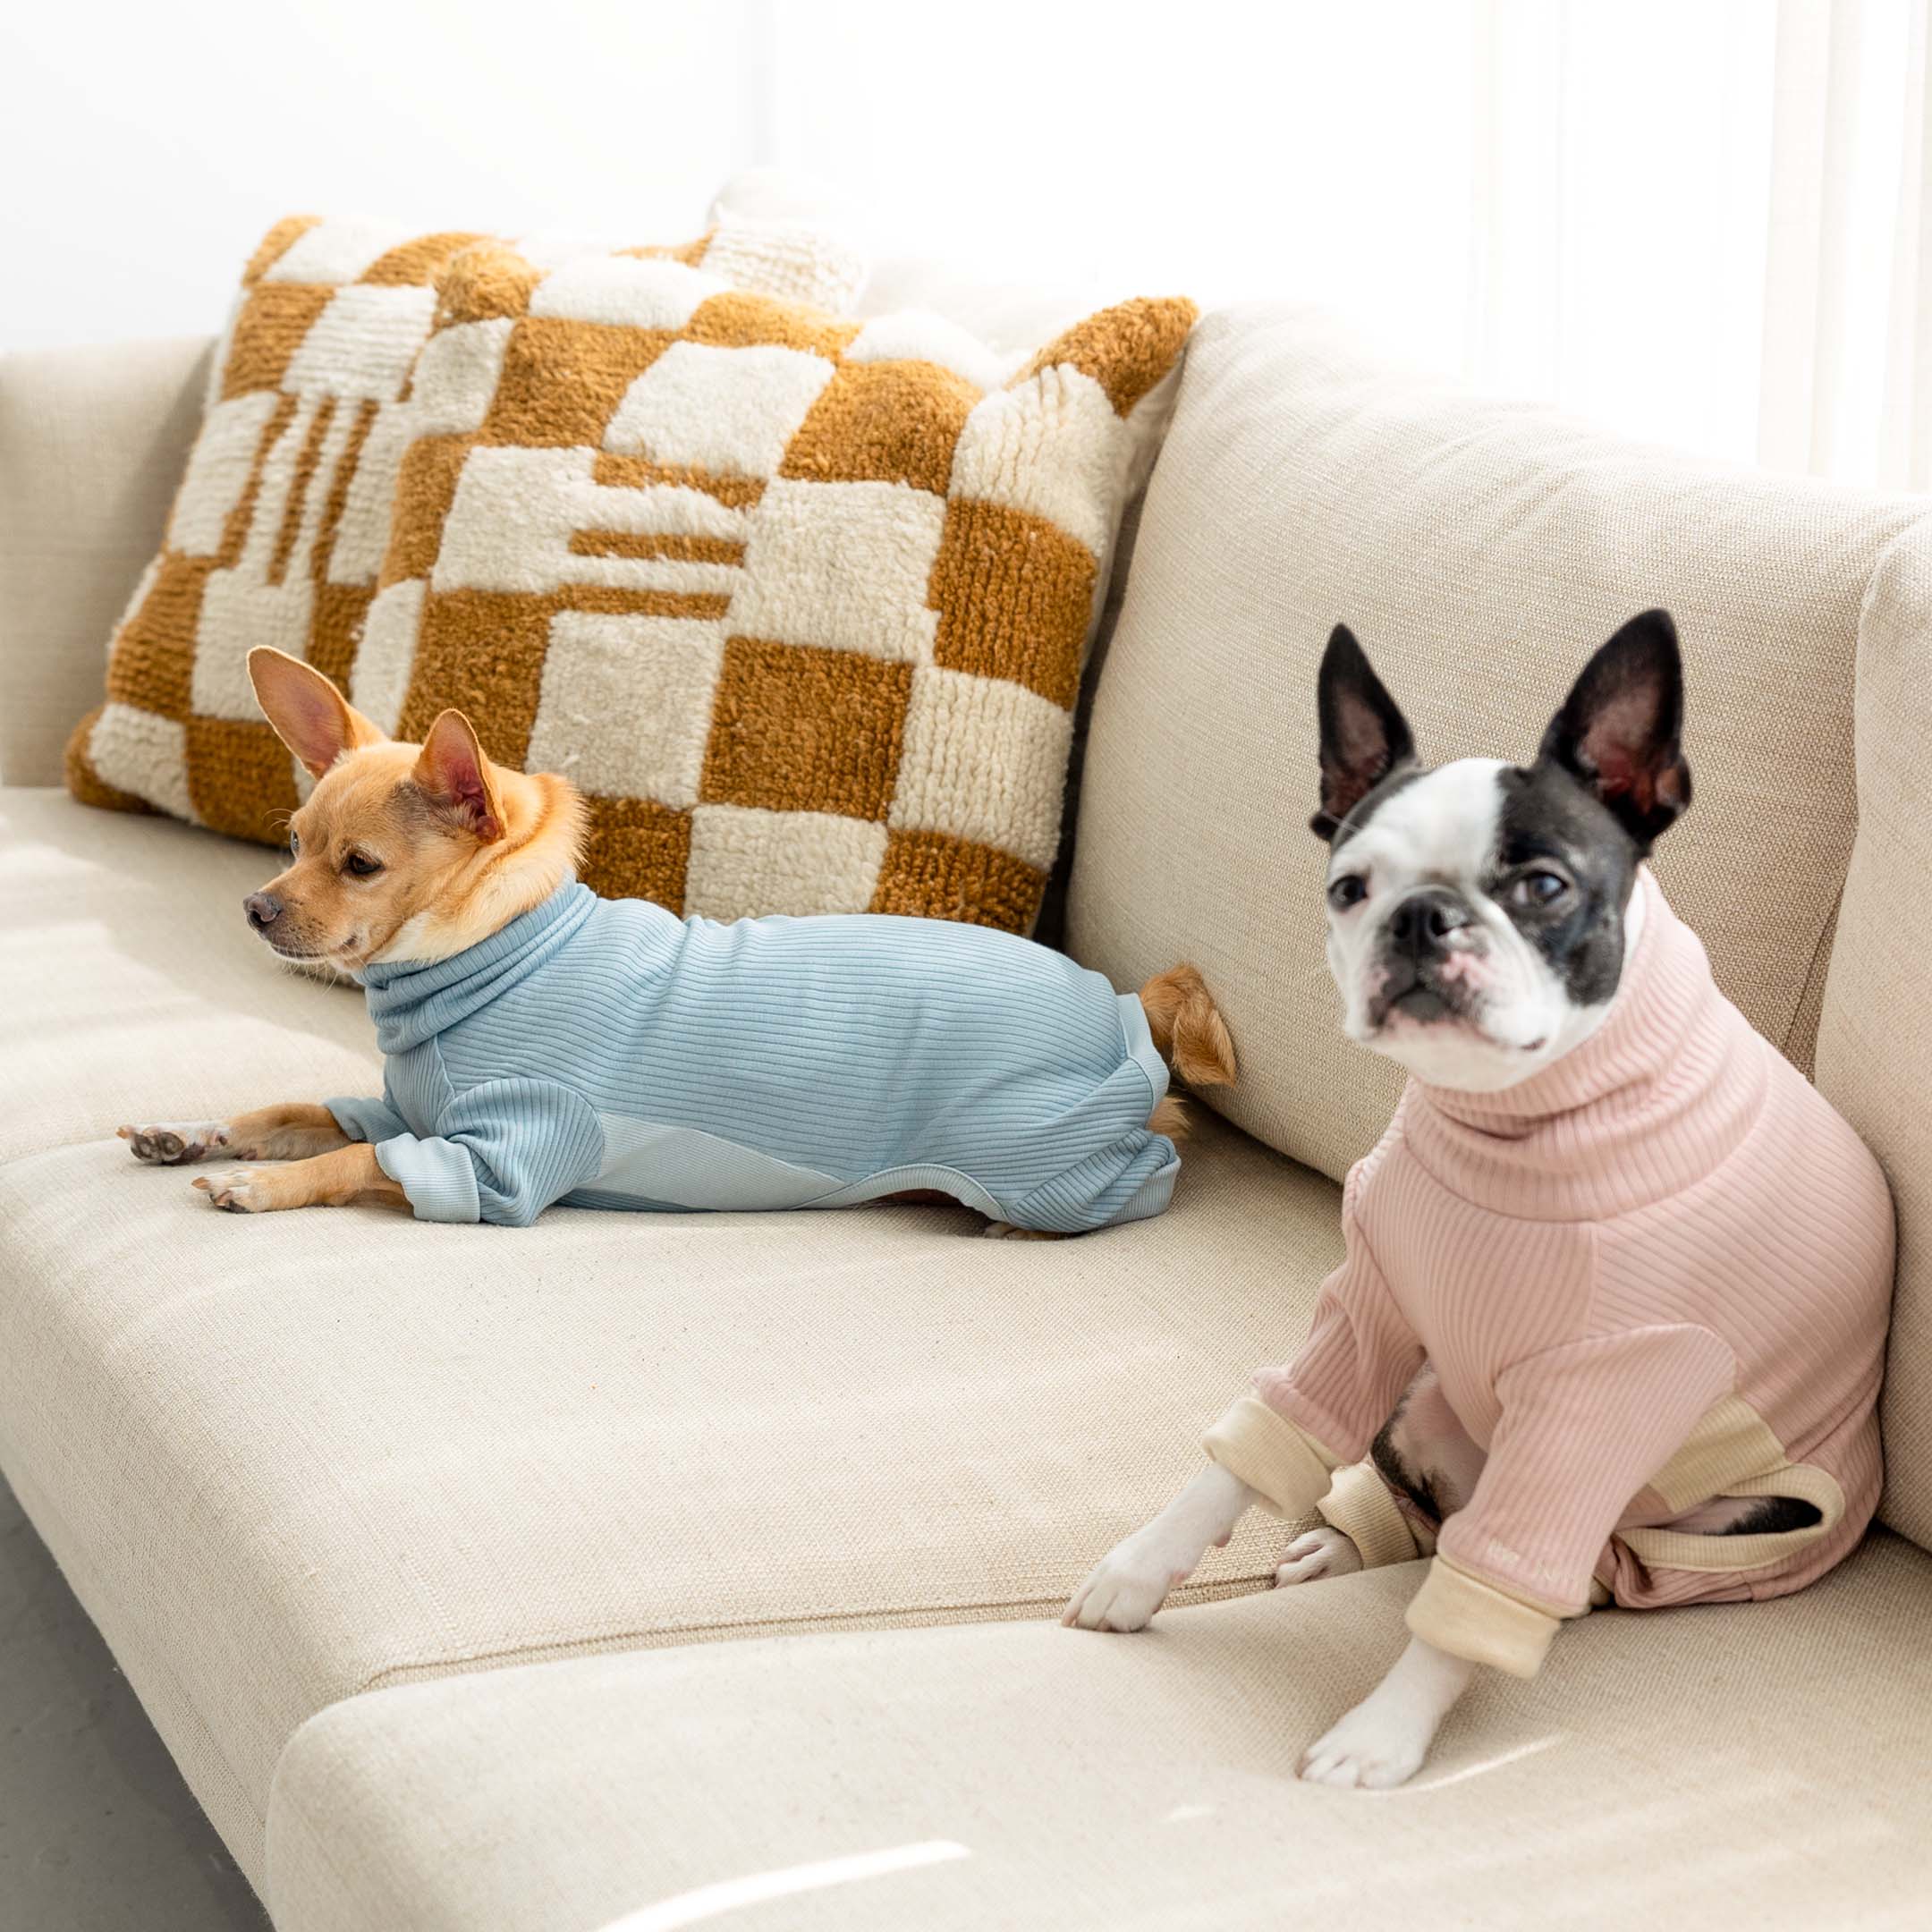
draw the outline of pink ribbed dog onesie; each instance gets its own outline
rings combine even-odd
[[[1208,1452],[1288,1517],[1311,1511],[1339,1466],[1360,1459],[1427,1357],[1456,1417],[1487,1456],[1467,1505],[1450,1517],[1407,1620],[1413,1631],[1447,1651],[1530,1676],[1562,1619],[1588,1608],[1594,1581],[1630,1607],[1780,1596],[1815,1580],[1853,1547],[1877,1505],[1882,1468],[1876,1411],[1893,1274],[1894,1217],[1883,1174],[1851,1127],[1716,990],[1701,942],[1672,912],[1646,869],[1643,921],[1607,1018],[1585,1043],[1513,1089],[1479,1096],[1410,1082],[1385,1136],[1349,1174],[1343,1202],[1347,1258],[1322,1288],[1309,1343],[1288,1367],[1267,1369],[1207,1436]],[[1781,1533],[1717,1536],[1671,1527],[1716,1496],[1794,1496],[1818,1508],[1817,1525]]]

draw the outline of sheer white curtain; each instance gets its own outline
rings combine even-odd
[[[1773,153],[1758,455],[1767,464],[1917,488],[1932,486],[1932,128],[1928,123],[1928,8],[1924,0],[1784,0],[1778,9]]]
[[[1476,13],[1479,141],[1469,372],[1487,385],[1555,398],[1630,428],[1775,467],[1893,487],[1932,485],[1932,132],[1928,126],[1926,0],[1707,0],[1707,4],[1602,6],[1587,0],[1485,0]]]

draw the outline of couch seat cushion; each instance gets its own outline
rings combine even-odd
[[[1253,1362],[1275,1358],[1306,1327],[1316,1284],[1340,1250],[1334,1188],[1212,1120],[1186,1155],[1173,1210],[1157,1221],[1064,1243],[986,1242],[965,1210],[895,1207],[793,1216],[628,1215],[555,1209],[528,1231],[424,1224],[374,1208],[239,1217],[213,1213],[181,1171],[139,1168],[113,1140],[56,1148],[0,1167],[0,1462],[239,1860],[258,1879],[269,1775],[290,1733],[319,1707],[374,1686],[537,1658],[795,1629],[1047,1615],[1096,1557],[1199,1466],[1195,1439]],[[1208,1589],[1266,1575],[1284,1533],[1261,1520],[1206,1572]]]
[[[313,1099],[379,1085],[379,1060],[360,994],[320,984],[276,967],[246,927],[240,901],[274,869],[273,854],[159,819],[89,811],[59,791],[10,788],[0,790],[0,1057],[7,1077],[0,1109],[0,1161],[111,1132],[122,1122],[208,1117],[277,1100]]]
[[[1417,1564],[1165,1614],[1145,1636],[1107,1639],[1038,1623],[832,1636],[551,1665],[384,1691],[335,1706],[298,1732],[276,1775],[269,1829],[269,1900],[281,1932],[393,1931],[621,1932],[718,1921],[741,1932],[1051,1926],[1057,1931],[1302,1927],[1543,1928],[1562,1925],[1796,1932],[1922,1923],[1932,1806],[1918,1716],[1932,1695],[1932,1663],[1922,1640],[1932,1557],[1883,1532],[1835,1574],[1801,1595],[1769,1604],[1597,1614],[1564,1636],[1533,1684],[1484,1673],[1415,1782],[1394,1793],[1341,1792],[1293,1780],[1300,1749],[1369,1688],[1398,1648]]]

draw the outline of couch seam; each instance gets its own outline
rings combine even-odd
[[[1854,820],[1852,849],[1847,855],[1847,869],[1825,918],[1806,972],[1800,981],[1796,999],[1780,1042],[1780,1052],[1789,1060],[1792,1040],[1809,1003],[1809,996],[1822,967],[1827,971],[1849,877],[1849,868],[1856,855],[1858,826]],[[1816,1042],[1814,1038],[1812,1056],[1815,1074]],[[1823,1014],[1821,996],[1819,1010],[1821,1026]]]
[[[748,1618],[689,1625],[632,1628],[599,1636],[523,1643],[463,1656],[445,1656],[407,1660],[384,1666],[331,1702],[342,1701],[394,1686],[409,1673],[436,1670],[452,1676],[531,1662],[565,1661],[585,1656],[636,1654],[694,1647],[709,1639],[736,1631],[747,1632],[747,1638],[798,1634],[857,1634],[865,1631],[959,1626],[980,1622],[1013,1621],[987,1613],[1058,1609],[1064,1602],[1064,1592],[1051,1595],[978,1600],[967,1605],[912,1606],[894,1609],[870,1608],[781,1618]],[[1252,1593],[1273,1586],[1274,1570],[1270,1569],[1177,1587],[1165,1601],[1171,1606],[1186,1606]]]

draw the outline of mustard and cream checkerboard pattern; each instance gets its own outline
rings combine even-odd
[[[352,701],[390,732],[414,738],[445,705],[468,712],[497,760],[569,775],[590,798],[593,830],[584,874],[593,887],[720,919],[774,912],[894,911],[1027,928],[1054,854],[1082,653],[1138,441],[1135,411],[1174,366],[1195,313],[1183,301],[1135,301],[1089,318],[1010,376],[986,346],[934,316],[903,313],[861,323],[723,284],[711,260],[607,255],[548,265],[505,245],[479,245],[452,263],[413,389],[417,439],[402,460],[389,553],[352,674]]]
[[[294,216],[273,228],[248,266],[232,321],[218,352],[207,414],[173,512],[163,550],[145,574],[111,648],[105,705],[80,725],[68,749],[69,784],[88,802],[168,812],[225,832],[273,842],[299,794],[292,762],[261,718],[244,670],[248,649],[271,643],[348,682],[388,542],[397,469],[414,436],[411,373],[436,320],[436,281],[452,257],[483,238],[465,232],[419,235],[376,225]],[[848,307],[863,271],[847,249],[799,229],[727,225],[668,255],[724,284]],[[532,254],[559,263],[602,250],[561,243]]]

